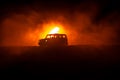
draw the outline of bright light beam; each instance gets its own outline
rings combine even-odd
[[[49,32],[49,34],[54,34],[59,32],[59,27],[55,27],[54,29]]]

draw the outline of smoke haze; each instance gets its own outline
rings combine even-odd
[[[56,24],[61,24],[64,29],[65,33],[68,35],[68,39],[69,45],[98,45],[119,44],[119,38],[118,33],[119,35],[119,30],[120,22],[119,24],[120,18],[119,13],[116,11],[114,11],[110,13],[105,17],[99,21],[97,23],[96,16],[100,13],[101,7],[99,4],[95,2],[81,2],[83,3],[78,3],[78,4],[73,7],[75,8],[69,8],[69,6],[63,5],[65,6],[59,9],[54,8],[46,9],[49,7],[45,7],[43,6],[37,7],[40,5],[35,5],[36,3],[31,7],[27,6],[23,6],[16,9],[19,9],[15,11],[11,11],[4,15],[6,16],[1,19],[1,27],[2,25],[1,34],[2,35],[1,42],[1,46],[38,46],[38,40],[42,38],[44,38],[40,36],[50,27],[44,25],[53,23]]]

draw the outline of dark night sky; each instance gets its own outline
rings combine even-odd
[[[13,13],[23,13],[27,14],[27,12],[31,11],[29,10],[33,10],[37,12],[45,12],[49,13],[50,11],[62,13],[67,12],[68,15],[69,13],[69,17],[72,17],[73,12],[77,10],[78,11],[82,11],[80,12],[87,10],[89,10],[88,5],[89,4],[94,3],[96,4],[98,8],[97,10],[98,12],[94,15],[96,16],[92,17],[91,22],[94,24],[98,24],[105,19],[106,19],[107,16],[115,12],[115,13],[119,14],[120,12],[120,5],[119,0],[78,0],[80,1],[76,0],[77,1],[73,0],[74,1],[70,0],[65,0],[67,1],[61,0],[33,0],[34,1],[30,0],[18,0],[14,1],[10,0],[10,1],[5,0],[1,0],[0,3],[0,26],[2,22],[2,21],[12,14]],[[1,26],[0,29],[1,34],[0,36],[3,37],[2,32],[3,32],[2,28],[5,26]],[[76,8],[81,5],[84,5],[85,6],[77,9]],[[115,16],[115,20],[117,18],[119,19],[120,16]],[[83,3],[87,3],[88,4],[83,4]],[[85,7],[86,6],[88,7]],[[1,40],[2,42],[2,39]]]
[[[118,0],[75,0],[77,1],[73,0],[74,1],[70,0],[69,1],[65,0],[67,1],[61,0],[49,0],[51,1],[45,0],[32,0],[34,1],[30,0],[31,1],[23,0],[19,0],[11,1],[5,0],[1,0],[0,3],[1,4],[0,8],[1,12],[0,10],[1,14],[1,19],[9,13],[16,12],[18,12],[26,7],[29,7],[33,9],[38,11],[41,10],[45,11],[50,10],[62,10],[60,11],[64,10],[73,11],[76,7],[77,5],[81,5],[79,4],[83,2],[94,3],[98,3],[96,4],[100,6],[99,12],[94,19],[96,19],[93,21],[98,21],[105,17],[109,14],[115,11],[120,12],[120,8],[118,7],[120,7],[119,2]]]

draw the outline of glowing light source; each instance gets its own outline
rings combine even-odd
[[[49,32],[49,34],[54,34],[59,32],[59,27],[55,27],[54,29]]]

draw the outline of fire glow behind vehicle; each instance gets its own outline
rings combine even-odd
[[[47,34],[45,38],[46,39],[40,39],[38,44],[41,46],[47,46],[45,47],[50,46],[67,46],[68,45],[67,36],[66,34],[59,34],[55,33],[57,34]]]

